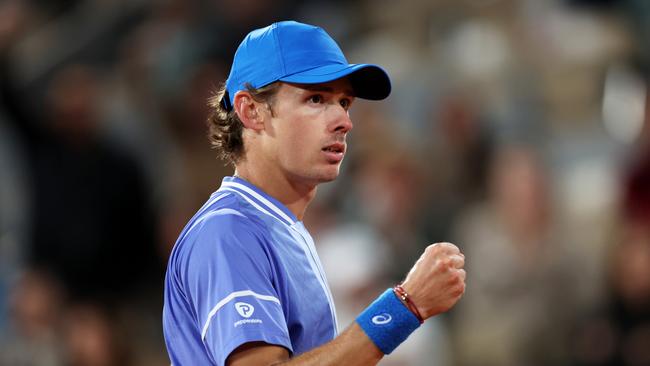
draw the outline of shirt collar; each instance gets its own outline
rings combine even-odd
[[[219,189],[221,191],[225,190],[234,191],[242,196],[260,211],[271,215],[290,226],[294,225],[298,220],[294,214],[282,203],[262,190],[258,187],[239,177],[235,176],[227,176],[223,178],[221,186]]]

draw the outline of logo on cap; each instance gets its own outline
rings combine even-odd
[[[239,302],[235,303],[235,308],[238,313],[243,317],[247,318],[251,317],[255,309],[252,305],[244,302]]]

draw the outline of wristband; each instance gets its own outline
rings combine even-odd
[[[398,299],[392,288],[389,288],[357,317],[356,321],[366,334],[379,349],[385,354],[389,354],[406,339],[416,329],[420,326],[420,322],[416,316]]]

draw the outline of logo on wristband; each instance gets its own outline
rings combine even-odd
[[[384,325],[389,323],[393,320],[392,319],[391,315],[387,313],[383,313],[372,317],[371,321],[375,324],[378,325]]]

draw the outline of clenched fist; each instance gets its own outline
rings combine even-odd
[[[436,243],[427,247],[422,255],[411,269],[402,285],[404,289],[408,294],[424,319],[437,315],[450,309],[458,301],[465,291],[465,283],[466,273],[464,269],[464,256],[456,246],[450,243]]]

